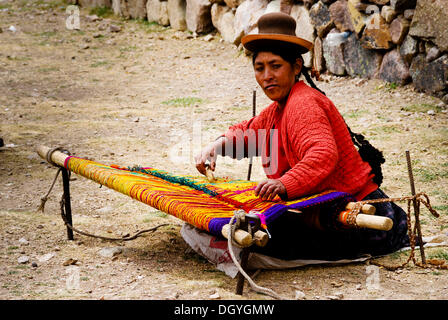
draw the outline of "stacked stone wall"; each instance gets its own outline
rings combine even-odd
[[[224,41],[240,46],[241,37],[256,30],[256,22],[261,15],[268,12],[282,11],[290,14],[297,22],[296,34],[314,43],[313,51],[305,56],[305,65],[310,66],[313,62],[318,71],[343,76],[349,76],[365,78],[378,78],[385,81],[402,85],[412,83],[416,89],[435,95],[448,104],[448,0],[280,0],[83,0],[73,1],[83,7],[106,6],[112,8],[115,14],[127,18],[145,19],[181,31],[189,31],[195,34],[203,34],[218,31]]]

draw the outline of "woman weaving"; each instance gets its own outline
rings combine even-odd
[[[382,178],[380,165],[384,160],[381,153],[370,145],[361,135],[353,134],[332,102],[316,87],[303,63],[302,55],[312,48],[312,43],[295,36],[296,21],[285,13],[268,13],[258,20],[258,34],[249,34],[242,38],[242,45],[251,52],[256,81],[265,93],[273,102],[257,116],[230,127],[227,132],[205,148],[196,157],[196,168],[204,175],[208,164],[215,171],[217,155],[237,157],[261,155],[264,170],[268,179],[258,184],[254,193],[265,200],[274,200],[277,196],[284,200],[294,199],[328,190],[337,190],[352,194],[358,201],[388,197],[379,189]],[[258,252],[284,259],[305,258],[339,258],[356,256],[363,253],[384,254],[392,252],[408,244],[406,213],[392,202],[375,204],[377,214],[391,218],[394,223],[393,229],[389,231],[363,230],[325,230],[325,222],[316,220],[313,212],[286,215],[270,228],[271,239],[265,248],[256,248]],[[236,156],[234,146],[243,143],[244,153]],[[267,132],[259,149],[259,132]],[[309,85],[299,78],[303,74]],[[288,245],[293,242],[306,245]]]

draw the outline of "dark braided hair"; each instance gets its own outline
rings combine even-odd
[[[374,175],[373,182],[380,186],[383,180],[383,177],[381,165],[385,162],[385,159],[382,152],[370,144],[370,143],[362,134],[354,133],[346,123],[346,125],[352,140],[358,151],[363,161],[368,162]],[[274,46],[270,44],[260,48],[255,52],[253,52],[252,59],[253,64],[255,64],[255,60],[259,52],[270,52],[281,57],[292,65],[294,65],[298,59],[302,59],[302,68],[301,73],[296,77],[296,82],[302,74],[310,86],[324,95],[327,95],[323,91],[316,86],[310,75],[310,68],[303,66],[303,59],[302,55],[289,45],[281,43],[279,43]]]

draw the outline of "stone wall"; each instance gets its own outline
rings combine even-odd
[[[305,56],[305,65],[309,66],[314,62],[316,68],[320,71],[342,76],[351,76],[365,78],[377,78],[402,85],[412,82],[417,89],[439,97],[448,105],[448,0],[77,0],[81,6],[110,6],[115,14],[128,18],[143,18],[177,30],[201,34],[218,31],[223,40],[238,46],[242,37],[246,34],[256,31],[256,22],[262,14],[280,10],[290,14],[297,22],[296,34],[314,43],[313,51]]]

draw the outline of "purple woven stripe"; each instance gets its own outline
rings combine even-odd
[[[213,218],[209,223],[208,228],[209,226],[209,232],[214,235],[217,236],[222,236],[222,235],[221,231],[224,225],[229,223],[231,218]]]
[[[287,206],[279,204],[275,205],[264,212],[264,216],[266,217],[266,222],[269,228],[269,224],[279,217],[289,209],[295,209],[299,210],[328,203],[334,201],[340,202],[341,207],[345,207],[346,203],[357,200],[353,196],[347,193],[341,192],[332,192],[327,194],[295,204]],[[209,223],[209,232],[214,235],[218,236],[222,236],[221,232],[223,225],[230,223],[230,218],[213,218]]]
[[[323,195],[298,203],[287,206],[279,204],[274,206],[270,208],[263,213],[266,218],[266,222],[268,225],[271,223],[289,209],[295,209],[299,210],[316,206],[333,201],[340,201],[344,208],[349,201],[356,201],[353,196],[347,193],[343,192],[333,192]]]

